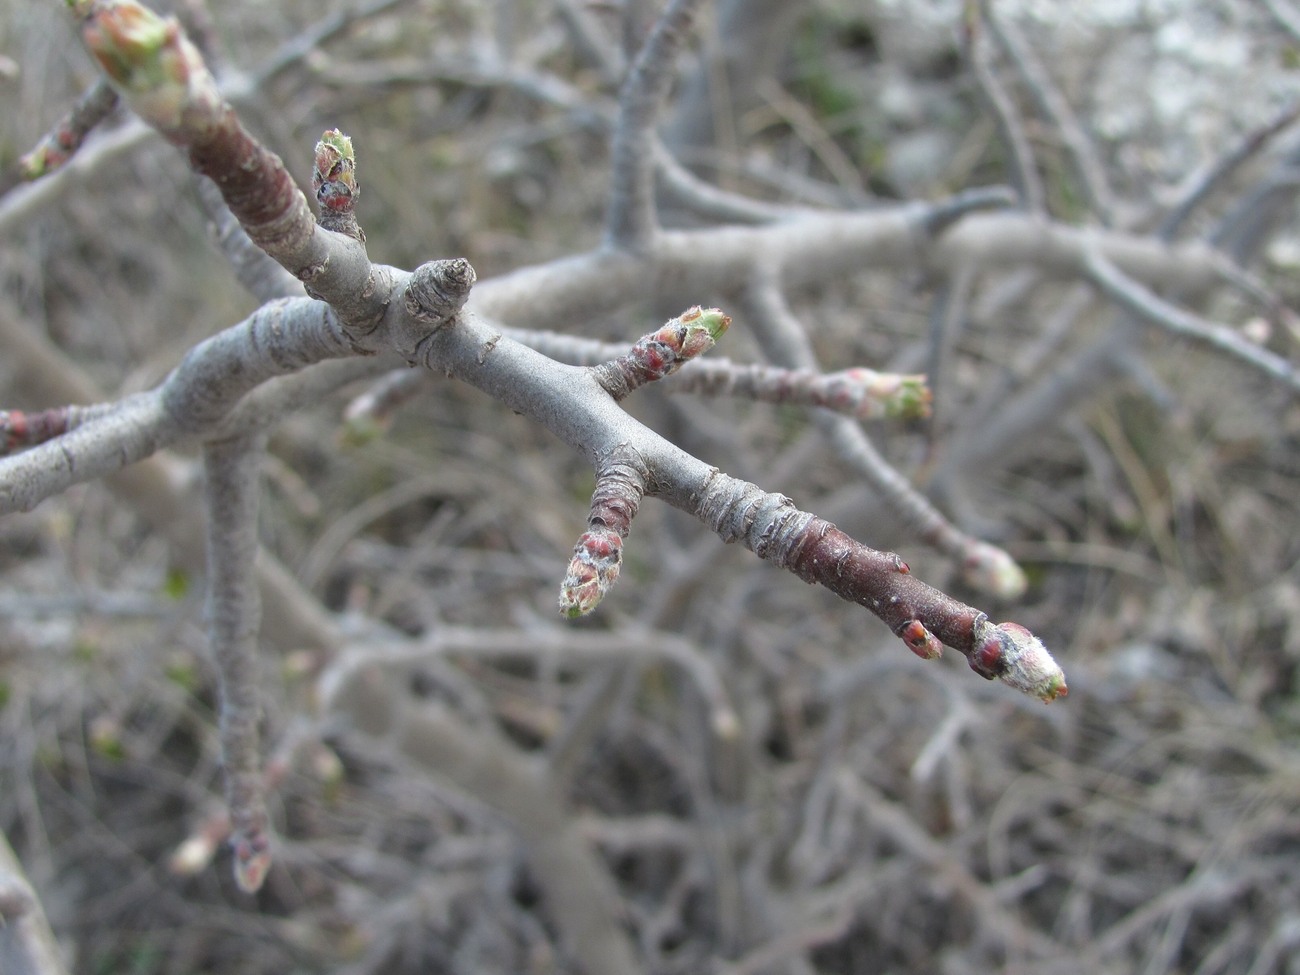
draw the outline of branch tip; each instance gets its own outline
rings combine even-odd
[[[213,114],[222,100],[198,50],[185,36],[176,18],[164,18],[133,0],[97,0],[73,4],[73,9],[83,20],[81,31],[84,43],[112,84],[139,115],[169,137],[174,137],[188,121]]]
[[[640,457],[632,450],[616,449],[599,463],[585,532],[577,542],[560,592],[560,611],[570,619],[585,615],[595,609],[617,580],[621,567],[622,547],[645,491],[646,468]]]
[[[1064,673],[1038,637],[1019,624],[1006,622],[994,625],[984,619],[977,627],[973,649],[968,658],[971,669],[990,680],[996,678],[1016,689],[1049,703],[1068,694]]]
[[[237,885],[246,893],[255,893],[262,887],[271,864],[270,842],[265,833],[258,833],[250,835],[238,836],[231,840],[235,851],[234,874]]]
[[[924,374],[905,374],[887,373],[861,367],[853,367],[838,372],[823,374],[809,372],[810,380],[824,389],[824,393],[815,404],[862,419],[890,418],[895,419],[923,419],[931,416],[933,397]]]
[[[351,138],[336,128],[325,131],[315,147],[312,181],[316,199],[320,209],[319,223],[323,227],[364,241],[365,237],[355,219],[355,206],[360,190],[357,178],[355,152]]]
[[[731,318],[718,309],[694,306],[667,322],[656,331],[642,336],[627,353],[594,368],[597,380],[616,399],[621,399],[637,388],[674,374],[686,363],[709,351],[730,326]]]
[[[359,191],[355,173],[356,163],[352,139],[337,129],[326,130],[316,145],[314,153],[313,188],[323,209],[338,210],[349,208]]]
[[[663,375],[671,374],[684,363],[701,355],[710,350],[729,327],[732,319],[717,308],[704,309],[699,306],[694,306],[668,322],[657,331],[640,340],[634,350],[644,344],[661,346],[667,354],[663,368],[667,370]]]
[[[118,103],[118,94],[105,79],[100,79],[87,90],[32,150],[20,157],[18,167],[21,178],[26,181],[34,181],[48,175],[63,166],[79,150],[87,135],[111,113]]]
[[[617,531],[594,525],[589,531],[580,536],[561,587],[559,602],[561,614],[571,619],[587,615],[596,608],[617,580],[621,565],[622,539]]]
[[[1028,580],[1023,570],[1005,550],[986,542],[975,540],[966,550],[962,563],[962,573],[966,582],[981,591],[1003,599],[1014,600],[1023,596],[1028,586]]]
[[[123,86],[133,89],[150,86],[163,70],[162,58],[164,49],[173,38],[176,30],[175,23],[130,0],[108,0],[104,2],[80,5],[88,19],[83,31],[86,42],[92,53],[112,80]]]

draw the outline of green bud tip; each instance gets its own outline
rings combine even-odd
[[[82,35],[89,50],[112,80],[129,89],[144,89],[168,79],[163,54],[180,30],[173,20],[163,18],[132,0],[118,0],[114,2],[94,4],[74,4],[74,9],[88,16]]]
[[[42,177],[64,160],[57,158],[44,148],[39,148],[20,157],[19,164],[21,177],[27,181],[33,181]]]
[[[325,131],[315,147],[313,174],[313,186],[322,209],[330,211],[346,211],[351,209],[359,192],[353,144],[350,138],[337,129]]]
[[[728,328],[732,319],[717,308],[704,309],[697,305],[679,316],[679,321],[691,328],[702,328],[706,330],[710,338],[716,341]]]
[[[910,376],[904,378],[895,400],[900,418],[909,419],[930,417],[932,410],[931,406],[933,398],[925,376]]]
[[[336,128],[324,132],[317,146],[317,153],[324,147],[332,148],[343,159],[350,161],[355,161],[352,139]]]

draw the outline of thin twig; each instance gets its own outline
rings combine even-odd
[[[200,201],[212,224],[217,243],[239,281],[252,296],[261,302],[287,297],[298,297],[304,294],[302,283],[252,241],[226,204],[215,184],[205,177],[195,177]]]
[[[982,36],[985,4],[982,0],[965,0],[962,28],[962,42],[967,61],[978,90],[995,123],[1008,157],[1008,166],[1025,208],[1034,213],[1046,213],[1046,197],[1029,142],[1024,132],[1014,103],[992,68]]]
[[[1101,254],[1093,252],[1088,255],[1087,265],[1089,277],[1104,293],[1130,311],[1172,333],[1207,346],[1255,369],[1282,383],[1294,394],[1300,393],[1300,372],[1284,359],[1248,341],[1227,325],[1200,318],[1166,301],[1125,274]]]
[[[983,18],[993,36],[1010,58],[1043,113],[1056,127],[1094,211],[1104,224],[1112,224],[1115,208],[1115,198],[1095,143],[1089,136],[1067,100],[1012,19],[994,16],[992,3],[982,0],[981,9]]]
[[[1271,140],[1300,118],[1300,102],[1294,102],[1283,109],[1268,122],[1244,136],[1202,173],[1197,174],[1190,186],[1184,189],[1179,200],[1161,222],[1156,234],[1163,240],[1172,240],[1195,211],[1243,165],[1264,149]]]
[[[1264,4],[1282,27],[1296,39],[1300,41],[1300,11],[1295,10],[1287,0],[1263,0]]]
[[[569,666],[594,666],[629,657],[671,663],[707,701],[712,729],[722,738],[736,735],[740,723],[721,674],[703,649],[670,632],[627,625],[609,631],[575,630],[564,625],[540,623],[521,630],[440,626],[416,639],[397,643],[353,639],[319,676],[319,685],[326,696],[336,693],[335,688],[358,677],[357,672],[373,667],[414,668],[436,658],[446,657],[469,660],[532,661],[539,665],[552,659]]]
[[[765,224],[787,218],[804,208],[761,201],[740,194],[728,192],[698,177],[679,162],[660,141],[656,139],[655,156],[659,180],[665,191],[694,213],[726,223]]]
[[[860,170],[830,136],[815,115],[788,92],[773,78],[764,78],[757,84],[757,92],[772,112],[776,113],[810,149],[840,187],[855,193],[864,192],[863,177]]]
[[[16,410],[0,411],[0,456],[17,452],[35,446],[62,435],[88,421],[112,412],[113,404],[98,404],[93,406],[68,405],[35,412],[27,412]]]
[[[102,77],[82,94],[73,107],[38,144],[35,148],[19,160],[23,177],[28,180],[38,179],[58,170],[79,150],[89,133],[110,115],[118,103],[118,95]]]
[[[613,41],[588,12],[582,0],[555,0],[557,11],[567,27],[581,56],[598,69],[604,81],[610,84],[617,84],[623,77],[626,66],[617,45]]]
[[[609,243],[627,249],[642,249],[654,233],[656,222],[654,203],[655,144],[654,127],[672,78],[678,52],[684,43],[695,13],[702,0],[670,0],[633,64],[620,94],[620,113],[613,139],[611,185],[606,221],[606,238]]]
[[[857,470],[924,541],[958,561],[969,581],[983,590],[1014,598],[1025,590],[1024,574],[1005,552],[958,529],[893,467],[880,453],[866,433],[853,419],[818,413],[814,419],[840,455]],[[771,272],[762,269],[754,275],[747,297],[756,331],[769,356],[799,368],[816,368],[816,360],[806,333],[787,304]]]
[[[58,944],[48,924],[42,905],[6,837],[0,831],[0,971],[7,975],[67,975]]]
[[[205,494],[208,522],[208,611],[211,648],[219,677],[220,705],[220,733],[237,882],[244,891],[253,892],[261,888],[271,861],[269,823],[265,802],[258,727],[261,716],[259,661],[257,638],[262,607],[252,573],[257,551],[257,512],[260,489],[260,466],[264,445],[258,437],[212,442],[204,445]]]
[[[188,514],[184,481],[173,458],[159,454],[106,474],[104,483],[121,504],[136,511],[170,543],[177,564],[196,574],[201,571],[206,561],[201,526]],[[89,375],[63,352],[30,327],[0,308],[0,339],[30,393],[45,401],[99,403],[107,398]],[[256,572],[267,612],[265,622],[268,639],[283,647],[329,646],[327,616],[321,607],[268,552],[257,564]],[[299,408],[305,403],[316,402],[323,393],[314,387],[307,395],[284,408]],[[264,405],[255,415],[263,420],[278,419],[285,414]],[[249,419],[235,414],[240,423],[222,434],[251,430]],[[371,367],[382,366],[382,359],[355,360]]]
[[[344,10],[318,21],[279,47],[274,54],[250,73],[248,86],[251,91],[260,91],[290,68],[298,64],[331,40],[359,22],[377,17],[406,3],[411,0],[369,0],[357,8]]]
[[[724,357],[712,355],[687,361],[661,385],[666,392],[714,397],[728,396],[770,403],[820,407],[864,420],[921,418],[928,415],[931,398],[930,387],[924,375],[882,372],[860,367],[825,373],[756,363],[738,363]],[[438,379],[423,370],[399,369],[380,377],[370,389],[353,399],[345,410],[343,419],[357,437],[365,438],[384,429],[399,408],[431,387]],[[626,346],[570,334],[501,327],[501,333],[555,360],[575,365],[592,366],[612,360],[626,351]]]
[[[618,898],[610,878],[580,834],[578,822],[564,807],[549,781],[510,744],[488,728],[471,729],[463,722],[433,709],[418,709],[413,702],[404,701],[395,687],[375,680],[373,673],[362,668],[353,677],[329,688],[322,696],[326,714],[348,718],[354,728],[391,746],[425,773],[444,778],[506,817],[522,840],[534,880],[545,893],[544,907],[559,928],[567,949],[585,975],[638,975],[642,970],[618,918]]]
[[[928,426],[931,445],[940,431],[946,404],[942,392],[948,387],[947,378],[950,374],[952,354],[960,335],[966,324],[970,299],[977,278],[969,265],[961,264],[944,281],[935,294],[930,312],[926,374],[932,390],[940,391]]]

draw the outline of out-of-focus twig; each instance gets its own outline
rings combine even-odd
[[[1261,0],[1280,25],[1296,39],[1300,41],[1300,12],[1293,8],[1288,0]]]
[[[1289,388],[1293,395],[1300,393],[1300,372],[1284,359],[1248,341],[1228,326],[1200,318],[1166,301],[1126,275],[1102,255],[1092,252],[1088,258],[1089,277],[1105,294],[1145,320],[1153,323],[1177,335],[1196,341],[1264,373]]]
[[[24,872],[21,864],[4,835],[0,832],[0,970],[6,975],[66,975],[67,970],[54,935],[50,928],[41,903]]]
[[[606,83],[615,84],[622,78],[626,67],[618,47],[584,7],[584,0],[556,0],[556,8],[568,28],[577,48],[585,60],[595,66]]]
[[[265,443],[258,436],[210,442],[204,446],[205,488],[204,495],[208,519],[208,612],[211,649],[220,679],[220,736],[235,859],[235,877],[240,887],[249,893],[260,889],[271,863],[269,821],[263,789],[263,773],[258,726],[262,715],[257,637],[261,608],[252,570],[258,549],[257,520],[261,460]]]
[[[1115,207],[1115,198],[1097,148],[1045,66],[1034,53],[1031,45],[1011,18],[995,16],[992,3],[982,0],[981,10],[984,21],[995,39],[1010,58],[1042,112],[1056,127],[1095,214],[1105,224],[1112,223]]]
[[[932,390],[940,392],[928,426],[932,443],[940,428],[945,405],[942,393],[946,386],[953,350],[962,330],[965,326],[971,294],[975,284],[975,275],[969,265],[961,264],[939,287],[933,300],[930,313],[929,342],[926,371]]]
[[[30,180],[39,179],[59,169],[80,148],[88,134],[111,113],[118,103],[117,93],[101,78],[79,98],[73,107],[40,142],[34,149],[22,157],[19,164],[24,178]]]
[[[654,127],[672,79],[672,70],[701,0],[670,0],[631,67],[620,94],[620,113],[613,139],[611,185],[606,220],[606,240],[616,246],[635,249],[643,248],[656,227],[654,203],[655,140]]]
[[[505,816],[523,841],[533,877],[544,892],[545,908],[554,920],[568,949],[581,971],[603,975],[638,975],[642,970],[618,918],[618,897],[606,872],[580,834],[577,822],[568,812],[541,771],[498,734],[487,728],[469,728],[464,721],[398,698],[399,692],[363,669],[325,687],[322,696],[328,714],[347,719],[352,728],[395,749],[424,773],[444,778]]]
[[[67,193],[68,181],[92,176],[110,161],[135,150],[158,137],[156,130],[138,119],[133,119],[112,132],[98,138],[82,152],[78,152],[52,173],[31,185],[21,187],[0,197],[0,233],[8,232]],[[261,87],[301,62],[307,55],[361,19],[376,16],[410,0],[372,0],[362,8],[329,17],[282,45],[271,57],[247,74],[232,74],[222,77],[222,90],[234,104],[244,104],[259,98]]]
[[[992,68],[983,36],[985,21],[985,0],[965,0],[961,33],[964,52],[978,89],[996,125],[1007,154],[1013,182],[1020,194],[1024,207],[1034,213],[1046,212],[1046,198],[1033,153],[1012,99]]]
[[[962,532],[888,463],[858,424],[849,418],[817,413],[815,420],[840,454],[871,484],[894,511],[901,515],[925,542],[957,560],[968,580],[983,591],[1014,599],[1027,585],[1022,571],[1002,549]],[[769,356],[798,368],[816,368],[815,357],[805,331],[786,302],[771,273],[759,268],[747,293],[747,302],[756,331]]]
[[[1244,136],[1204,171],[1196,174],[1180,195],[1180,199],[1160,223],[1156,233],[1163,239],[1170,240],[1175,236],[1193,213],[1244,164],[1265,148],[1271,140],[1300,118],[1300,101],[1287,106],[1268,122]]]

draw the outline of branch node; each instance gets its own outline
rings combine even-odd
[[[464,305],[477,278],[474,268],[465,257],[427,262],[416,269],[406,283],[403,300],[406,316],[394,324],[391,333],[394,351],[403,356],[409,364],[430,368],[433,354],[432,338],[445,328],[453,324]],[[490,348],[479,352],[480,365]]]
[[[476,271],[466,258],[456,258],[431,261],[419,266],[411,275],[406,287],[404,305],[408,314],[416,320],[436,328],[446,324],[462,309],[477,279]]]
[[[330,262],[329,256],[321,260],[305,266],[298,270],[295,275],[303,284],[308,294],[316,300],[323,300],[312,288],[311,283],[316,279],[327,272]]]

